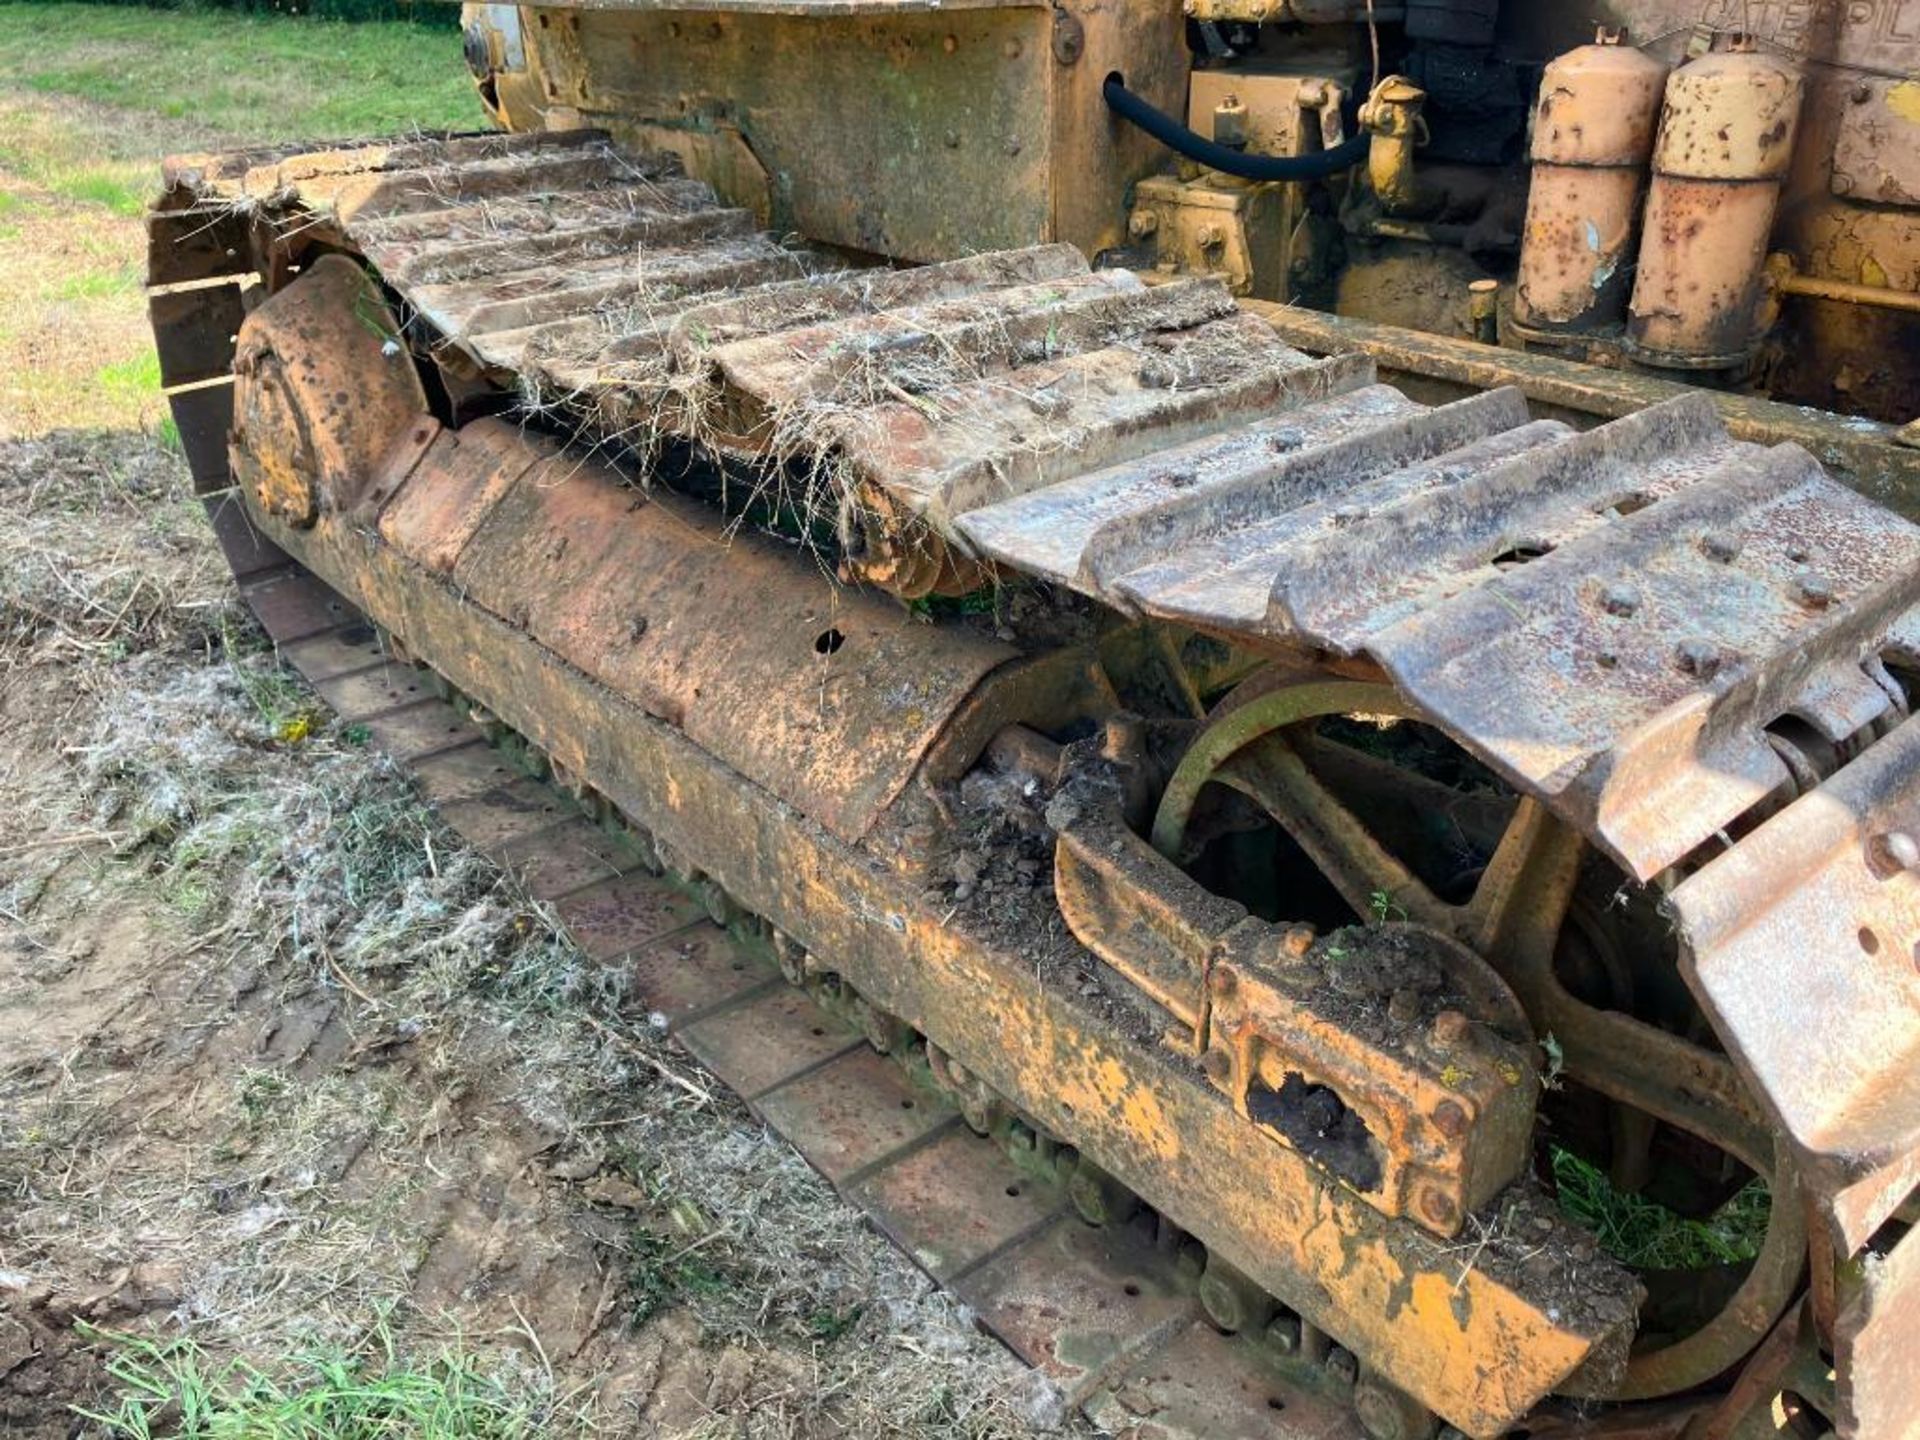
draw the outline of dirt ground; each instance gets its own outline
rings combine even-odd
[[[1030,1378],[798,1159],[623,1005],[616,978],[567,947],[512,879],[466,850],[358,730],[335,723],[274,656],[237,602],[166,430],[144,357],[137,220],[34,179],[20,148],[137,129],[133,149],[203,142],[188,123],[157,127],[97,106],[0,91],[0,284],[16,301],[0,322],[0,1437],[135,1432],[76,1411],[126,1412],[128,1334],[272,1368],[299,1354],[459,1356],[517,1401],[517,1433],[626,1433],[667,1436],[1014,1435],[1054,1417]],[[199,1433],[164,1396],[139,1410],[156,1434]]]

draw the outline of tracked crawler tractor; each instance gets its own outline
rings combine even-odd
[[[1088,1223],[1152,1228],[1190,1270],[1210,1324],[1262,1354],[1272,1436],[1910,1437],[1920,1427],[1920,665],[1920,458],[1895,427],[1920,410],[1920,7],[1634,0],[1592,6],[1474,0],[630,2],[466,8],[466,54],[499,132],[175,158],[150,221],[153,324],[177,422],[221,538],[262,616],[321,581],[674,880],[956,1102],[967,1122],[1061,1182]],[[1765,1219],[1723,1257],[1659,1268],[1610,1252],[1555,1192],[1577,1174],[1682,1221],[1737,1203]],[[1168,1340],[1145,1331],[1074,1361],[1079,1384]],[[1139,1435],[1179,1429],[1117,1390]]]

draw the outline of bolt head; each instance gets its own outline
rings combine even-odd
[[[1421,1193],[1419,1203],[1421,1212],[1431,1223],[1442,1226],[1451,1226],[1458,1218],[1457,1207],[1451,1197],[1436,1189],[1426,1189]]]
[[[1389,1019],[1398,1024],[1406,1024],[1412,1022],[1418,1015],[1420,1006],[1418,997],[1410,990],[1400,989],[1393,992],[1389,998],[1387,1008]]]
[[[1467,1042],[1471,1035],[1471,1022],[1466,1015],[1456,1009],[1444,1009],[1435,1016],[1430,1033],[1432,1042],[1438,1048],[1445,1050],[1455,1049]]]
[[[1831,580],[1818,572],[1808,571],[1797,577],[1795,584],[1796,596],[1802,604],[1811,609],[1824,609],[1835,599],[1835,593]]]
[[[1296,1316],[1284,1315],[1275,1318],[1266,1327],[1265,1340],[1279,1354],[1292,1354],[1297,1350],[1300,1342],[1300,1321]]]
[[[1227,997],[1235,993],[1238,985],[1238,974],[1230,967],[1221,967],[1213,970],[1210,975],[1209,984],[1212,991],[1216,996]]]
[[[1145,238],[1155,233],[1158,227],[1158,218],[1153,212],[1145,210],[1136,210],[1129,218],[1129,232],[1132,237],[1138,239]]]
[[[1623,583],[1615,583],[1606,587],[1602,595],[1602,606],[1608,614],[1623,617],[1631,616],[1637,611],[1641,603],[1641,598],[1637,589],[1631,585]]]
[[[1290,926],[1281,936],[1279,943],[1280,954],[1289,961],[1297,961],[1305,957],[1315,941],[1316,933],[1311,927],[1302,925]]]
[[[1721,563],[1729,563],[1738,557],[1742,547],[1738,538],[1728,532],[1711,532],[1701,537],[1701,549],[1709,558]]]
[[[1920,870],[1920,840],[1907,831],[1895,830],[1876,835],[1870,840],[1868,849],[1870,865],[1883,879],[1898,873]]]
[[[1721,667],[1722,657],[1717,647],[1710,641],[1696,638],[1683,641],[1676,647],[1675,662],[1681,672],[1702,680],[1710,679]]]
[[[1435,1107],[1432,1117],[1434,1125],[1444,1135],[1450,1138],[1458,1138],[1467,1130],[1468,1116],[1464,1108],[1457,1102],[1449,1099],[1441,1102]]]
[[[1214,249],[1223,246],[1225,242],[1224,232],[1220,226],[1213,224],[1208,224],[1201,227],[1197,233],[1197,240],[1201,247],[1207,249]]]
[[[1217,1083],[1222,1083],[1227,1079],[1231,1069],[1231,1058],[1225,1049],[1210,1049],[1200,1059],[1201,1068],[1209,1079]]]
[[[1343,1347],[1335,1346],[1329,1352],[1325,1361],[1325,1369],[1329,1376],[1339,1383],[1345,1385],[1352,1385],[1358,1377],[1358,1363],[1356,1357]]]

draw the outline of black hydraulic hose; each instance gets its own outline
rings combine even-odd
[[[1119,75],[1109,75],[1101,90],[1106,104],[1115,113],[1176,152],[1208,168],[1244,179],[1260,181],[1300,181],[1326,178],[1352,168],[1366,157],[1371,139],[1363,130],[1332,149],[1293,156],[1266,156],[1246,154],[1203,137],[1127,89]]]

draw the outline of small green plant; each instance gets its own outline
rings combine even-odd
[[[303,1351],[267,1371],[243,1359],[216,1360],[191,1338],[159,1341],[80,1326],[89,1339],[110,1349],[105,1368],[113,1391],[100,1407],[79,1412],[108,1436],[142,1440],[373,1440],[388,1436],[422,1440],[516,1440],[550,1432],[547,1410],[535,1388],[490,1371],[472,1354],[446,1350],[417,1365],[398,1356],[383,1322],[361,1349],[316,1348]]]
[[[1408,919],[1408,911],[1393,898],[1390,892],[1384,889],[1376,889],[1370,896],[1369,907],[1374,923],[1385,924],[1391,921],[1404,921]]]
[[[243,1073],[238,1087],[237,1104],[249,1125],[258,1125],[289,1091],[289,1082],[283,1074],[272,1070],[256,1069]]]
[[[636,1327],[676,1303],[720,1296],[738,1288],[739,1281],[727,1268],[723,1258],[713,1257],[703,1248],[705,1241],[689,1242],[637,1226],[630,1234],[627,1273],[630,1317]]]
[[[1564,1069],[1564,1049],[1553,1033],[1549,1030],[1538,1044],[1545,1057],[1546,1066],[1540,1078],[1543,1089],[1551,1091],[1560,1089],[1559,1081]]]
[[[1770,1218],[1771,1200],[1764,1182],[1753,1180],[1706,1218],[1688,1218],[1644,1195],[1618,1189],[1604,1171],[1561,1146],[1551,1148],[1551,1163],[1561,1211],[1570,1220],[1588,1230],[1603,1249],[1629,1265],[1644,1269],[1693,1270],[1749,1262],[1759,1253]]]
[[[821,1307],[805,1317],[804,1327],[809,1337],[826,1344],[831,1344],[846,1335],[858,1322],[864,1312],[864,1306],[856,1304],[845,1307]]]

